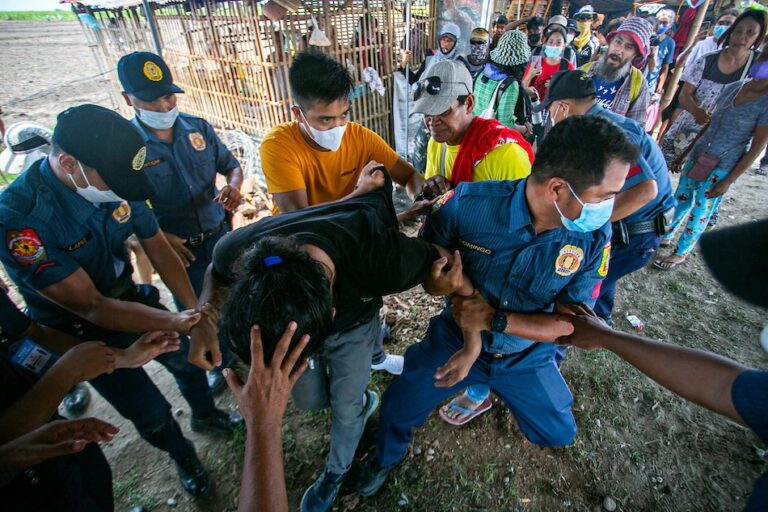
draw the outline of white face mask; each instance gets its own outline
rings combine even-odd
[[[304,119],[304,123],[301,123],[311,136],[314,141],[321,147],[330,151],[337,151],[340,147],[347,124],[323,131],[318,130],[312,127],[308,122],[305,113],[299,109]]]
[[[179,114],[177,107],[174,108],[167,112],[158,112],[142,109],[137,107],[139,118],[141,122],[151,128],[160,130],[169,129],[173,126]]]
[[[573,40],[575,36],[574,34],[568,34],[566,37],[566,45],[570,45]]]
[[[111,190],[101,190],[90,184],[85,174],[81,163],[77,161],[81,173],[87,185],[86,187],[79,187],[74,180],[71,174],[67,174],[75,188],[76,193],[88,201],[95,204],[113,202],[121,202],[125,201]]]
[[[768,351],[768,325],[766,325],[761,334],[760,339],[760,343],[763,348],[767,353]]]

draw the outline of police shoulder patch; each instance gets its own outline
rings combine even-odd
[[[113,211],[112,216],[118,223],[123,224],[129,220],[131,216],[131,207],[127,202],[123,202]]]
[[[611,249],[611,243],[612,242],[608,241],[603,249],[601,262],[598,268],[597,272],[600,277],[606,277],[609,269],[609,264]]]
[[[455,192],[454,190],[450,190],[438,198],[432,206],[431,210],[433,213],[436,212],[445,204],[452,198]]]
[[[21,266],[31,266],[41,263],[47,259],[47,252],[40,237],[33,228],[24,228],[20,230],[8,230],[6,233],[6,244],[12,258]]]
[[[555,262],[555,274],[566,277],[572,275],[579,269],[584,257],[584,253],[582,249],[576,246],[568,244],[563,246],[560,250]]]

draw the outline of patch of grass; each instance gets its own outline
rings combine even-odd
[[[0,20],[5,21],[74,21],[77,19],[75,14],[73,12],[66,10],[50,10],[48,11],[0,11]]]
[[[668,284],[669,289],[675,292],[677,292],[682,293],[686,291],[687,287],[684,283],[681,282],[676,280],[671,280]]]
[[[124,478],[114,481],[113,488],[113,493],[115,501],[122,501],[130,504],[133,506],[143,506],[148,508],[152,506],[153,502],[152,498],[143,491],[139,486],[139,477],[135,470],[131,470],[126,474]]]

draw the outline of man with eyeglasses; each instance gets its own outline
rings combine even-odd
[[[427,76],[418,82],[414,96],[416,100],[414,112],[423,114],[425,123],[430,135],[427,150],[426,182],[424,195],[429,199],[432,192],[444,193],[462,182],[493,180],[512,180],[522,178],[529,174],[534,155],[529,143],[516,131],[503,125],[496,120],[473,115],[475,101],[472,91],[473,83],[469,71],[460,63],[445,61],[434,65]]]

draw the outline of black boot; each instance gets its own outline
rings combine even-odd
[[[228,434],[232,433],[235,429],[244,424],[242,416],[235,412],[228,413],[219,409],[215,409],[206,416],[201,418],[192,417],[190,421],[191,429],[196,432],[207,433],[219,433]]]
[[[208,475],[207,471],[202,464],[194,451],[185,458],[175,461],[180,482],[182,486],[187,492],[193,496],[203,496],[207,494],[209,486]]]
[[[85,411],[90,402],[91,397],[89,389],[84,384],[80,383],[74,386],[63,399],[62,404],[67,415],[74,417],[80,417]]]

